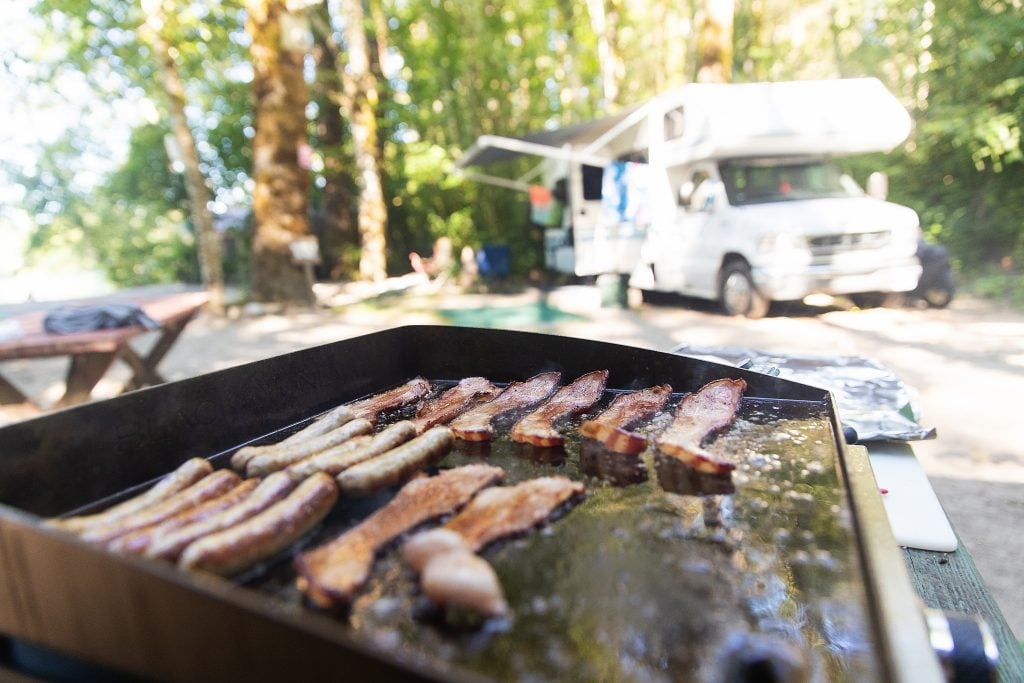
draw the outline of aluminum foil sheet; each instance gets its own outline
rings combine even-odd
[[[700,347],[683,344],[671,349],[676,354],[745,368],[828,390],[834,394],[842,424],[857,431],[857,441],[911,441],[935,438],[937,430],[920,425],[916,392],[887,367],[866,357],[787,354],[739,347]]]

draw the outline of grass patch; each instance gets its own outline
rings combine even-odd
[[[438,309],[437,313],[450,323],[459,326],[493,328],[514,328],[520,326],[587,320],[582,316],[567,312],[552,306],[543,300],[535,303],[513,306],[461,309]]]

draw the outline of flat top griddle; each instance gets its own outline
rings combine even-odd
[[[103,597],[122,604],[125,589],[150,606],[181,600],[190,605],[161,612],[118,604],[129,616],[166,633],[160,646],[173,651],[187,628],[191,645],[211,628],[192,602],[255,634],[265,629],[280,641],[261,653],[258,636],[232,632],[221,644],[224,662],[210,660],[211,671],[238,671],[244,655],[270,658],[288,641],[298,650],[322,653],[306,665],[346,660],[421,679],[694,681],[765,680],[766,672],[804,667],[814,681],[888,681],[892,646],[880,623],[877,587],[849,484],[834,406],[827,392],[728,366],[597,342],[501,331],[427,327],[402,328],[325,346],[93,404],[0,430],[5,446],[0,462],[0,501],[43,515],[88,510],[132,494],[188,457],[204,455],[221,467],[241,444],[276,441],[328,409],[422,375],[441,388],[465,376],[482,375],[501,383],[558,368],[565,383],[590,370],[609,368],[609,390],[595,414],[616,392],[669,381],[677,393],[648,429],[653,432],[666,425],[678,399],[714,378],[743,377],[749,385],[736,422],[709,446],[713,452],[735,460],[734,492],[724,495],[684,495],[667,488],[650,451],[636,467],[582,446],[572,422],[565,448],[543,449],[512,443],[509,417],[497,423],[498,438],[490,444],[459,443],[438,468],[483,461],[506,469],[506,484],[556,472],[587,483],[586,499],[537,531],[483,550],[503,583],[513,613],[509,620],[476,624],[448,618],[419,596],[413,577],[390,547],[383,553],[365,590],[346,613],[321,613],[305,606],[295,588],[290,556],[344,531],[386,502],[394,491],[339,503],[317,531],[288,553],[228,583],[101,551],[51,532],[39,533],[19,515],[0,515],[19,543],[83,556],[103,571],[124,574],[123,585],[97,585],[98,623],[104,622]],[[176,677],[121,649],[98,643],[85,654],[147,675]],[[25,599],[48,604],[47,588],[66,588],[60,574],[27,581]],[[45,630],[46,614],[62,606],[45,604],[26,635],[56,647],[67,644]],[[108,445],[122,443],[126,432],[147,454],[133,469]],[[57,486],[48,492],[13,487],[50,475]],[[218,420],[225,402],[234,400],[233,421]],[[0,627],[19,633],[10,616],[0,609]],[[83,475],[77,486],[67,483],[68,469]],[[250,667],[255,681],[275,669]],[[31,557],[25,554],[23,576],[32,577]],[[385,424],[406,416],[400,412],[386,416]]]
[[[481,552],[496,569],[511,605],[512,618],[482,624],[464,615],[446,615],[420,596],[414,579],[391,543],[376,565],[369,584],[347,612],[334,615],[356,638],[413,659],[429,659],[495,680],[515,680],[720,681],[736,666],[805,669],[814,681],[882,681],[849,508],[843,494],[832,427],[825,404],[818,402],[746,399],[736,422],[712,443],[712,450],[737,463],[733,495],[682,495],[668,489],[657,475],[651,451],[641,457],[616,455],[582,442],[576,431],[580,418],[564,426],[570,438],[564,448],[541,448],[512,442],[506,433],[520,413],[499,419],[496,441],[483,443],[458,442],[439,469],[483,461],[507,470],[506,485],[541,475],[561,474],[588,484],[587,498],[539,530]],[[294,551],[236,579],[300,612],[305,610],[289,560]],[[393,490],[368,499],[343,501],[303,547],[311,547],[343,533],[389,499]],[[681,393],[644,430],[655,434],[668,424]],[[411,415],[411,410],[388,415],[383,425]],[[616,475],[616,466],[630,473],[631,483]],[[609,392],[591,415],[610,402],[614,392]],[[450,383],[434,381],[440,391]]]

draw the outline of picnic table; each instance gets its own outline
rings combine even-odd
[[[165,382],[156,368],[183,331],[209,299],[209,295],[201,290],[175,293],[124,295],[94,299],[60,302],[66,306],[101,306],[107,303],[138,305],[160,328],[154,331],[138,324],[121,327],[60,334],[50,333],[43,328],[48,310],[35,310],[14,315],[4,320],[18,332],[11,336],[0,339],[0,405],[38,411],[42,407],[2,375],[2,361],[59,357],[69,357],[64,394],[53,407],[65,407],[89,400],[95,387],[117,360],[131,367],[132,375],[122,390],[126,391]],[[141,335],[155,332],[158,336],[152,346],[144,353],[137,350],[128,342]]]

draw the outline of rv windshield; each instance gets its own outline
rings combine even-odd
[[[840,171],[833,163],[823,160],[807,160],[795,161],[783,160],[744,159],[723,161],[720,166],[722,177],[730,203],[735,206],[774,202],[825,198],[863,196],[863,192],[851,178]]]

